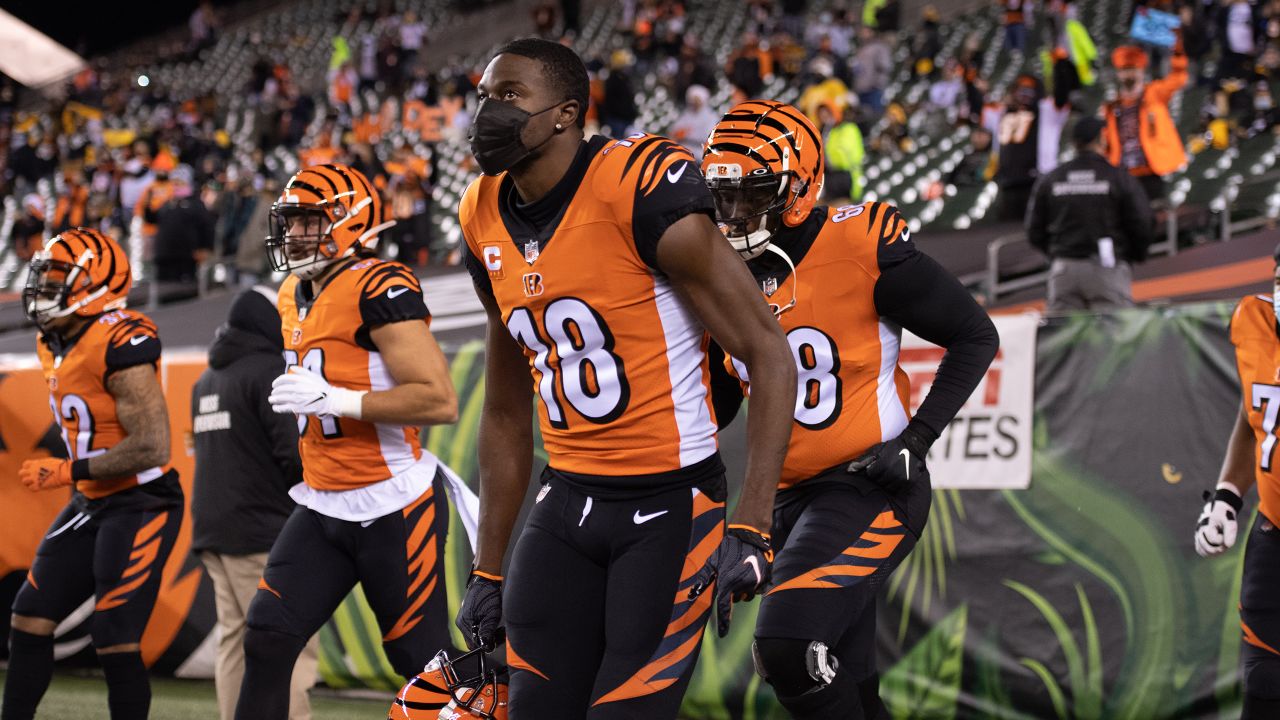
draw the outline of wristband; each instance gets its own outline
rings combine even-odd
[[[331,390],[331,405],[337,415],[358,420],[361,419],[363,397],[367,391],[358,391],[334,386]]]
[[[1229,483],[1220,483],[1217,487],[1212,497],[1213,502],[1219,501],[1224,502],[1233,508],[1237,514],[1240,512],[1242,507],[1243,501],[1239,493],[1234,490],[1234,486]]]
[[[504,579],[502,575],[497,575],[484,572],[474,568],[471,573],[472,577],[477,577],[494,582],[501,583]]]
[[[72,461],[70,470],[72,481],[91,480],[92,478],[89,471],[89,458]]]

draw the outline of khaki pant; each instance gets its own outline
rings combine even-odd
[[[244,672],[244,640],[247,613],[267,561],[268,553],[239,556],[201,552],[200,557],[214,583],[217,618],[218,646],[215,670],[216,691],[221,720],[233,720]],[[308,692],[315,682],[318,663],[318,635],[311,638],[299,657],[294,669],[290,691],[290,720],[310,720],[311,715]]]
[[[1112,268],[1105,268],[1095,259],[1054,258],[1051,263],[1048,280],[1047,311],[1086,310],[1103,310],[1133,307],[1132,290],[1132,269],[1128,262],[1118,261]]]

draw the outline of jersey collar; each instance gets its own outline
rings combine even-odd
[[[520,254],[528,259],[541,252],[554,235],[566,212],[575,197],[592,162],[599,151],[611,139],[602,135],[597,135],[581,144],[575,157],[567,172],[545,196],[529,205],[538,206],[543,203],[558,203],[558,208],[543,228],[536,228],[521,210],[516,189],[509,173],[503,176],[499,185],[498,198],[499,214],[507,231]],[[537,253],[531,250],[535,242]]]

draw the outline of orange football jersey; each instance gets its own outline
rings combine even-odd
[[[894,207],[881,203],[869,202],[835,209],[817,208],[812,212],[825,217],[820,222],[811,215],[804,225],[788,232],[787,237],[796,239],[794,246],[783,246],[796,266],[795,274],[770,252],[748,263],[770,303],[781,309],[796,301],[779,318],[797,362],[798,386],[793,428],[780,483],[785,488],[854,458],[873,445],[897,436],[908,424],[910,383],[898,362],[901,328],[878,314],[873,294],[882,258],[889,254],[896,260],[917,252],[909,239],[909,231]],[[749,383],[746,368],[730,357],[725,363],[739,379]]]
[[[1277,325],[1271,295],[1258,295],[1244,298],[1237,306],[1231,322],[1231,338],[1236,350],[1237,365],[1242,388],[1244,408],[1255,437],[1255,472],[1261,512],[1273,524],[1280,521],[1280,459],[1276,456],[1277,434],[1277,419],[1280,414],[1280,340],[1277,336]]]
[[[308,297],[307,285],[291,274],[282,285],[278,296],[286,366],[303,366],[337,387],[366,391],[384,391],[396,385],[368,333],[372,328],[392,322],[415,320],[430,323],[419,282],[406,265],[372,258],[355,260],[336,272],[314,297]],[[372,423],[345,417],[299,416],[299,449],[306,484],[320,490],[348,490],[369,486],[406,471],[423,455],[418,427]]]
[[[126,436],[117,416],[115,399],[107,388],[108,377],[113,372],[141,364],[152,364],[159,374],[161,344],[154,323],[144,315],[130,310],[117,310],[100,316],[88,324],[78,337],[59,343],[42,335],[37,344],[38,354],[50,393],[50,405],[71,459],[76,460],[91,458],[106,452]],[[76,490],[89,499],[98,499],[155,480],[170,469],[166,466],[152,468],[127,477],[76,481]]]
[[[706,332],[656,266],[656,244],[669,224],[690,213],[712,214],[712,203],[697,163],[687,150],[664,138],[639,133],[620,141],[598,136],[585,143],[563,183],[579,180],[566,207],[541,231],[530,226],[513,208],[517,196],[510,176],[481,177],[468,188],[460,204],[460,222],[469,251],[466,261],[480,291],[493,294],[508,329],[528,358],[543,439],[550,465],[558,471],[599,477],[645,475],[676,471],[712,457],[716,451],[716,428],[710,402]]]

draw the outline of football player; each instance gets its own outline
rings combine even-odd
[[[823,146],[815,126],[794,107],[770,100],[742,102],[723,116],[706,142],[702,167],[729,243],[743,257],[786,334],[799,377],[793,427],[774,512],[773,543],[776,553],[772,583],[762,600],[753,647],[757,670],[794,718],[888,718],[879,696],[874,644],[876,591],[917,542],[930,509],[931,489],[925,455],[979,383],[998,349],[998,337],[992,322],[954,277],[917,249],[897,209],[875,201],[833,209],[814,206],[823,182]],[[933,386],[914,417],[908,414],[909,382],[897,361],[902,327],[947,349]],[[753,396],[761,377],[730,350],[727,367]]]
[[[1243,720],[1280,717],[1280,606],[1274,596],[1280,585],[1280,535],[1275,526],[1280,517],[1280,469],[1276,455],[1276,420],[1280,410],[1280,310],[1280,247],[1276,248],[1274,295],[1247,296],[1237,305],[1230,326],[1243,397],[1214,494],[1208,495],[1195,530],[1195,548],[1203,558],[1221,554],[1235,544],[1243,496],[1256,484],[1259,497],[1259,515],[1253,526],[1245,552],[1239,604],[1244,643],[1242,654],[1244,695]]]
[[[457,622],[467,636],[476,631],[482,646],[498,643],[504,622],[511,675],[510,710],[512,718],[674,718],[689,681],[712,600],[727,614],[731,601],[762,587],[770,567],[770,509],[790,426],[795,371],[782,335],[748,274],[712,223],[713,203],[690,152],[663,137],[638,133],[625,138],[583,137],[590,83],[582,59],[561,44],[524,38],[503,46],[483,74],[470,142],[483,175],[468,188],[459,206],[466,261],[488,315],[485,400],[480,423],[481,522],[475,565]],[[751,416],[746,476],[734,520],[724,526],[725,481],[710,401],[705,328],[761,378]],[[533,394],[542,438],[549,457],[535,505],[519,537],[504,582],[502,561],[531,475]]]
[[[303,479],[290,493],[298,505],[272,547],[259,589],[248,611],[245,639],[246,667],[236,718],[286,719],[291,672],[299,652],[359,581],[383,633],[381,640],[392,667],[405,678],[415,675],[438,650],[450,647],[442,557],[449,516],[441,463],[420,445],[419,426],[454,423],[458,404],[444,357],[429,331],[429,315],[418,280],[406,266],[373,256],[378,234],[389,226],[379,193],[361,173],[344,165],[317,165],[294,174],[272,208],[268,251],[275,270],[290,272],[278,295],[287,372],[276,379],[268,399],[275,411],[298,415]],[[442,707],[450,697],[439,687],[435,706]]]
[[[159,590],[163,567],[176,540],[183,516],[183,494],[176,472],[169,467],[170,447],[168,415],[159,375],[161,345],[154,323],[142,314],[125,309],[132,278],[127,255],[114,240],[94,229],[76,228],[52,237],[32,259],[22,300],[27,314],[39,328],[37,351],[49,390],[52,410],[68,451],[68,459],[46,458],[25,460],[18,477],[32,492],[71,487],[71,499],[45,535],[26,580],[14,600],[9,664],[1,716],[6,720],[30,720],[49,684],[53,672],[55,626],[94,595],[90,632],[108,687],[108,704],[112,720],[147,718],[150,704],[149,677],[140,652],[141,639]]]

